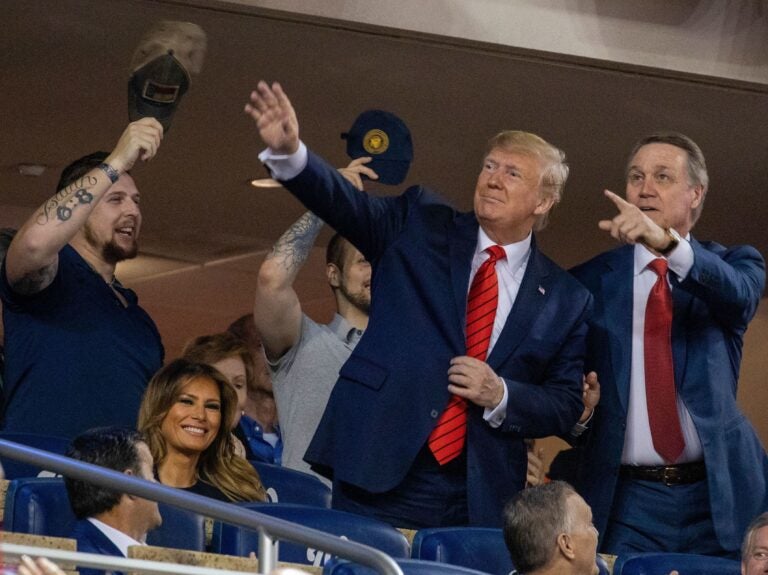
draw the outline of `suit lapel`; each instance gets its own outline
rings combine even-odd
[[[533,323],[546,303],[549,291],[549,263],[537,249],[534,236],[531,243],[531,252],[524,277],[513,306],[497,341],[494,346],[488,359],[488,364],[494,369],[501,365],[506,358],[513,354],[520,343],[528,334]]]
[[[614,252],[614,257],[607,261],[606,269],[601,278],[604,309],[597,312],[601,314],[598,320],[603,323],[604,333],[608,334],[608,346],[610,350],[610,362],[617,392],[623,409],[627,411],[631,368],[632,326],[633,306],[633,277],[634,259],[632,246],[626,246]],[[593,350],[593,353],[600,353],[600,350]],[[598,378],[602,377],[598,372]]]
[[[469,288],[469,282],[472,260],[477,243],[478,225],[477,221],[472,214],[458,214],[455,229],[449,243],[451,282],[453,294],[461,329],[461,342],[465,339],[464,328],[465,330],[467,297]]]
[[[679,288],[679,282],[675,274],[671,273],[672,294],[673,302],[672,339],[672,349],[676,390],[682,390],[682,384],[685,380],[685,372],[687,348],[686,343],[686,319],[694,297],[687,291]],[[690,242],[693,244],[697,241],[691,237]]]

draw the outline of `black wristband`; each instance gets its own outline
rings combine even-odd
[[[97,167],[106,173],[112,184],[113,184],[118,180],[120,176],[119,172],[110,165],[106,163],[102,163]]]

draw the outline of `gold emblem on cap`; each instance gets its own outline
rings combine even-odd
[[[389,138],[386,133],[379,129],[372,129],[367,132],[363,138],[363,147],[367,153],[375,155],[384,153],[389,148]]]

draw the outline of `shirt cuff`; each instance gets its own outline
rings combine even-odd
[[[687,239],[683,238],[678,245],[667,257],[668,267],[677,276],[678,280],[682,282],[686,278],[694,264],[694,254],[690,243]]]
[[[281,181],[289,180],[299,175],[307,165],[308,157],[308,153],[306,145],[300,140],[298,150],[292,154],[277,154],[270,148],[263,150],[258,156],[259,160],[266,165],[274,179]]]
[[[594,407],[587,420],[582,423],[577,422],[570,430],[570,435],[575,438],[580,436],[588,429],[588,425],[591,421],[595,412]]]
[[[506,412],[508,400],[508,389],[506,384],[502,378],[499,378],[503,386],[503,396],[499,404],[493,409],[486,407],[484,411],[483,419],[493,428],[498,428],[503,422],[506,416]]]

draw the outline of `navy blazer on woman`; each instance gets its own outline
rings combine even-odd
[[[672,274],[674,308],[672,338],[676,390],[690,413],[703,447],[712,516],[717,537],[724,549],[737,550],[750,519],[768,508],[768,459],[751,425],[738,408],[736,398],[744,332],[755,313],[765,285],[765,264],[759,253],[749,245],[727,248],[712,242],[701,243],[692,238],[694,265],[682,283]],[[597,371],[601,386],[601,398],[585,440],[579,490],[592,507],[595,525],[602,532],[606,526],[614,496],[624,442],[630,381],[634,258],[632,246],[625,246],[600,255],[571,271],[593,293],[596,308],[590,323],[587,368]]]
[[[466,354],[464,328],[470,269],[478,237],[478,222],[473,214],[458,212],[421,187],[413,187],[398,197],[373,197],[354,188],[332,168],[310,153],[306,169],[283,185],[305,205],[355,245],[372,264],[372,299],[368,328],[341,373],[316,434],[304,459],[337,478],[376,494],[392,489],[403,480],[449,400],[447,372],[451,358]],[[587,319],[591,297],[582,286],[538,250],[534,241],[522,284],[507,323],[486,362],[503,378],[510,394],[505,421],[497,430],[482,420],[483,408],[470,403],[467,434],[467,489],[470,524],[501,526],[503,503],[525,485],[526,449],[522,439],[567,433],[582,411],[581,388]]]

